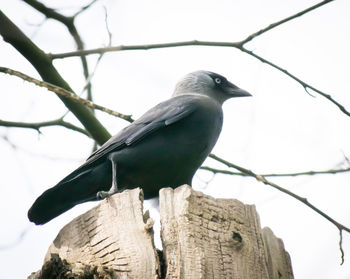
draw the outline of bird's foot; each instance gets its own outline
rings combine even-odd
[[[116,193],[118,193],[118,188],[116,184],[113,184],[111,188],[107,191],[101,191],[97,192],[96,196],[98,200],[101,200],[109,197]]]
[[[106,198],[114,194],[112,193],[111,193],[108,191],[99,191],[99,193],[98,191],[96,195],[97,199],[97,200],[101,200]]]

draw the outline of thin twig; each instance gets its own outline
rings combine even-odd
[[[61,118],[57,118],[59,119],[49,121],[37,122],[30,123],[26,122],[6,121],[0,119],[0,126],[9,127],[26,128],[33,129],[40,133],[40,129],[44,127],[57,126],[61,126],[71,130],[79,132],[89,137],[91,137],[91,136],[86,130],[76,126],[70,123],[65,121]]]
[[[342,246],[343,238],[343,233],[342,235],[343,230],[340,229],[339,232],[340,236],[339,241],[339,247],[341,254],[341,266],[344,262],[344,251]]]
[[[213,154],[210,154],[209,157],[231,168],[234,168],[248,175],[249,176],[253,177],[258,181],[270,186],[296,199],[303,203],[310,208],[336,226],[340,232],[340,236],[343,230],[350,233],[350,229],[338,222],[322,211],[312,204],[305,198],[298,195],[272,182],[267,180],[263,175],[259,175],[250,170],[237,165],[227,161]],[[344,252],[342,246],[342,237],[339,243],[341,249],[342,259],[343,264]]]
[[[75,17],[76,17],[83,12],[89,8],[98,1],[96,0],[91,1],[90,3],[83,7],[77,12],[72,16]]]
[[[50,83],[38,80],[20,72],[8,68],[2,67],[0,67],[0,72],[1,72],[16,76],[22,79],[35,84],[35,85],[46,88],[50,91],[51,91],[59,95],[70,99],[74,101],[85,105],[88,107],[98,110],[102,111],[109,114],[125,120],[129,122],[133,122],[131,115],[127,115],[120,113],[99,105],[95,104],[92,102],[88,100],[82,98],[73,93],[66,90],[60,87],[54,85]]]
[[[108,36],[108,46],[109,48],[112,44],[112,36],[113,36],[110,30],[108,23],[108,13],[106,8],[104,5],[103,9],[104,7],[105,17],[105,25]]]
[[[89,84],[91,84],[91,81],[95,74],[97,70],[98,66],[100,63],[102,59],[104,54],[102,54],[98,57],[93,70],[88,77],[87,79],[86,77],[86,83],[84,87],[83,88],[82,92],[84,92],[84,91]],[[106,8],[104,6],[105,16],[105,24],[108,35],[108,46],[111,46],[112,40],[112,34],[110,31],[108,24],[108,16]]]
[[[310,7],[293,15],[283,19],[277,22],[273,23],[262,29],[250,35],[245,39],[242,42],[243,45],[255,38],[268,31],[269,31],[274,28],[287,22],[303,15],[322,6],[331,2],[335,0],[325,0]]]
[[[229,175],[244,176],[244,177],[248,176],[247,174],[240,172],[235,172],[227,170],[213,168],[208,166],[201,166],[200,169],[209,171],[213,173],[214,174],[224,174]]]
[[[332,169],[321,171],[310,171],[291,173],[273,173],[261,174],[261,176],[268,177],[292,177],[309,175],[309,176],[313,175],[326,174],[335,174],[339,173],[350,172],[350,168],[347,168],[343,169]],[[205,170],[206,170],[211,172],[215,174],[219,173],[222,174],[232,175],[241,176],[250,176],[245,173],[241,172],[234,172],[227,170],[220,169],[214,168],[207,166],[203,166],[199,168]]]
[[[345,114],[350,117],[350,112],[346,110],[346,108],[338,102],[331,97],[332,96],[318,89],[303,81],[299,78],[289,72],[285,69],[275,64],[247,49],[241,46],[240,50],[250,55],[264,63],[268,64],[272,67],[277,69],[297,82],[304,88],[309,95],[311,94],[306,90],[310,89],[316,93],[322,96],[327,99],[334,104]]]

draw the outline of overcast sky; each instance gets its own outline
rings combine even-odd
[[[188,72],[201,69],[213,71],[222,74],[234,83],[252,93],[254,97],[229,100],[224,106],[224,128],[213,153],[230,161],[259,173],[286,173],[303,171],[336,169],[347,167],[345,157],[350,158],[350,119],[329,101],[310,91],[315,97],[308,95],[300,84],[275,69],[236,49],[216,47],[193,46],[143,51],[125,51],[104,54],[92,79],[95,102],[136,118],[155,104],[170,97],[177,81]],[[33,130],[0,127],[1,178],[0,185],[0,221],[2,225],[0,232],[0,278],[24,278],[40,268],[49,245],[64,225],[97,203],[80,205],[43,226],[35,226],[28,221],[26,215],[35,198],[81,164],[91,154],[93,143],[87,137],[63,128],[43,128],[40,135]],[[223,41],[232,42],[241,40],[262,28],[317,3],[309,0],[223,1],[123,1],[101,0],[78,17],[76,23],[87,48],[103,47],[109,43],[105,23],[105,6],[113,45],[161,43],[190,40]],[[291,256],[295,278],[350,278],[350,235],[344,231],[343,247],[345,254],[345,263],[340,267],[339,233],[335,226],[298,201],[252,179],[221,175],[198,171],[194,180],[194,188],[216,197],[235,198],[249,204],[255,204],[263,226],[269,226],[277,236],[281,238]],[[268,32],[247,44],[247,48],[291,72],[304,81],[328,94],[350,110],[349,80],[350,50],[350,3],[346,0],[337,0]],[[33,122],[56,119],[66,113],[66,108],[54,94],[13,77],[0,74],[1,91],[0,120]],[[271,178],[272,181],[302,196],[344,225],[350,227],[350,172],[336,175],[302,176],[295,178]],[[45,52],[57,53],[75,50],[74,42],[63,26],[52,20],[48,20],[21,1],[1,2],[1,10]],[[60,73],[79,95],[85,86],[79,58],[67,58],[53,62]],[[33,67],[7,43],[0,41],[0,65],[21,71],[39,79]],[[97,116],[113,135],[128,123],[97,111]],[[70,15],[85,1],[44,1],[51,7],[59,8],[63,14]],[[95,67],[98,55],[91,55],[88,59],[91,70]],[[221,168],[225,167],[209,158],[204,164]],[[65,119],[79,125],[78,121],[70,114]],[[23,239],[17,241],[24,230]]]

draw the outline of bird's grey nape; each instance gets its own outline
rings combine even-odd
[[[176,96],[191,93],[201,93],[205,91],[210,87],[214,86],[213,80],[212,79],[209,74],[211,72],[201,70],[199,71],[191,72],[185,76],[177,83],[174,91],[173,96]]]

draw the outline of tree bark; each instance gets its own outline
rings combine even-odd
[[[161,235],[163,247],[163,256],[159,257],[153,244],[152,219],[142,213],[142,190],[136,189],[117,194],[103,201],[96,207],[75,219],[63,228],[48,250],[42,270],[31,275],[30,279],[47,278],[44,274],[60,274],[60,278],[165,278],[169,279],[228,278],[248,279],[263,278],[278,279],[282,278],[291,279],[293,275],[289,254],[285,250],[282,241],[274,236],[269,228],[261,229],[259,218],[254,205],[246,205],[235,199],[215,199],[185,185],[175,189],[165,188],[160,191],[160,205]],[[160,274],[160,262],[163,262],[163,274]]]
[[[290,260],[285,266],[278,264],[281,256],[285,259],[290,258],[282,246],[267,249],[272,260],[268,261],[266,257],[265,245],[274,244],[274,237],[270,233],[266,239],[272,239],[264,242],[260,226],[260,221],[254,205],[246,205],[235,199],[216,199],[193,190],[187,186],[183,186],[174,190],[169,188],[162,189],[160,193],[160,212],[162,228],[162,237],[165,263],[167,267],[166,278],[245,278],[249,279],[260,278],[293,278]],[[284,276],[276,277],[276,273]]]
[[[138,188],[133,190],[128,190],[104,200],[96,207],[78,217],[61,229],[58,235],[49,248],[44,261],[44,269],[32,275],[31,279],[38,278],[94,278],[93,274],[99,278],[159,278],[159,260],[153,244],[153,220],[143,215],[143,197],[142,190]],[[59,274],[51,277],[44,277],[42,272],[50,269]]]

